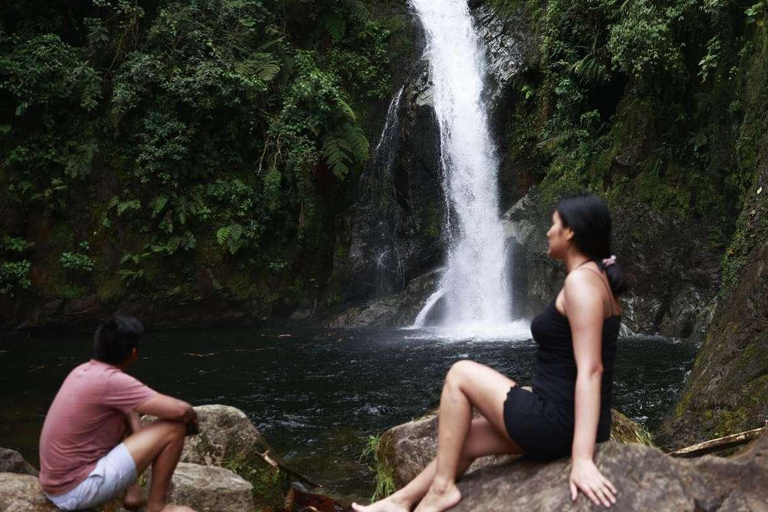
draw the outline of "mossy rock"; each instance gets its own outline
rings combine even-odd
[[[181,456],[181,462],[220,467],[230,470],[250,483],[253,487],[254,501],[258,510],[282,510],[290,488],[290,477],[285,471],[267,462],[267,458],[277,462],[277,458],[267,441],[242,411],[234,407],[222,405],[205,405],[194,408],[198,415],[200,430],[198,435],[187,437]],[[151,420],[145,418],[144,423]]]

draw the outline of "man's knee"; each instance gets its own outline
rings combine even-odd
[[[180,421],[166,420],[157,420],[152,423],[149,426],[153,428],[162,430],[163,434],[163,437],[170,441],[182,438],[183,439],[186,433],[186,424]]]

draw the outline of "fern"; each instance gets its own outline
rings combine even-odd
[[[368,10],[364,3],[359,0],[345,0],[343,3],[345,12],[349,13],[350,17],[359,21],[364,22],[369,20],[370,15]]]
[[[331,168],[333,172],[339,179],[343,179],[349,171],[348,164],[352,162],[344,148],[349,150],[349,146],[344,138],[339,136],[334,132],[330,132],[323,137],[322,146],[322,151],[327,163]]]
[[[123,202],[119,202],[116,204],[118,216],[122,215],[126,210],[139,210],[141,206],[139,200],[136,199]]]
[[[345,139],[351,149],[356,161],[363,162],[368,158],[370,145],[368,140],[365,136],[363,131],[356,125],[349,124],[345,126],[344,133]]]
[[[152,217],[155,217],[161,212],[168,202],[168,198],[165,196],[158,196],[150,202],[150,206],[152,209]]]
[[[241,73],[254,75],[263,82],[267,82],[273,80],[281,70],[280,62],[276,60],[272,54],[259,52],[254,54],[252,59],[239,64],[238,69]]]
[[[355,122],[357,118],[355,112],[351,107],[345,100],[340,97],[337,97],[336,100],[337,105],[339,106],[346,117],[351,121]]]
[[[342,40],[346,31],[346,22],[344,18],[336,12],[332,12],[325,16],[324,21],[324,26],[334,42],[338,42]]]

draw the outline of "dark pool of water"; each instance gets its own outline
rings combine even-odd
[[[197,404],[220,403],[243,409],[288,465],[336,493],[369,497],[373,489],[371,469],[360,458],[368,437],[436,408],[445,373],[453,362],[467,358],[487,364],[525,385],[530,384],[535,367],[535,343],[531,340],[508,342],[457,341],[449,342],[432,339],[413,339],[413,331],[389,330],[284,330],[272,328],[257,330],[220,330],[150,333],[143,342],[140,359],[128,371],[157,390]],[[29,460],[37,464],[37,441],[45,413],[63,379],[73,367],[89,358],[91,341],[87,336],[8,341],[0,344],[0,446],[19,450]],[[620,338],[616,367],[614,406],[653,430],[672,404],[692,363],[696,348],[691,344],[653,337]]]

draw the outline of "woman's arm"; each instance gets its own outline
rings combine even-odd
[[[577,376],[575,394],[575,425],[572,453],[571,494],[574,501],[580,488],[595,504],[603,503],[606,507],[615,502],[615,490],[610,482],[602,476],[593,461],[593,456],[600,412],[602,371],[602,346],[603,306],[601,296],[600,282],[588,272],[573,272],[567,277],[564,288],[564,298],[566,313],[572,332],[574,354],[577,366]]]

